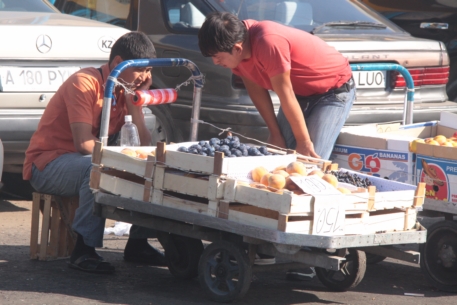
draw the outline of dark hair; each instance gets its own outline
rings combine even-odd
[[[246,36],[247,30],[244,24],[236,15],[226,12],[213,12],[208,14],[205,21],[198,32],[199,43],[199,47],[203,56],[210,57],[219,52],[226,52],[231,53],[234,45],[239,42],[244,42]]]
[[[109,64],[116,56],[120,56],[124,61],[126,60],[139,59],[156,58],[156,53],[155,48],[152,42],[147,35],[141,32],[136,31],[132,31],[121,36],[114,44],[111,50],[109,60]]]

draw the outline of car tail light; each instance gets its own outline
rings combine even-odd
[[[234,74],[232,74],[232,87],[235,89],[246,89],[243,81],[242,78]]]
[[[420,68],[408,69],[413,79],[415,87],[425,85],[443,85],[447,84],[449,75],[449,66],[444,67],[434,67]],[[391,87],[396,88],[406,87],[406,82],[402,75],[396,71],[391,72]]]

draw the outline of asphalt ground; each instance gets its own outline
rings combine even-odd
[[[197,279],[184,281],[176,279],[165,267],[153,267],[123,262],[123,251],[127,238],[123,236],[105,235],[104,247],[98,251],[117,268],[114,275],[94,275],[67,268],[67,259],[43,262],[29,259],[31,211],[31,200],[14,200],[6,198],[0,202],[0,304],[133,304],[216,304],[207,298],[199,284]],[[384,304],[395,305],[440,304],[444,305],[457,304],[457,295],[439,291],[426,282],[419,265],[388,259],[375,265],[368,265],[364,279],[358,286],[348,292],[331,292],[316,278],[309,282],[299,282],[286,280],[284,271],[278,271],[255,274],[249,290],[244,298],[234,304]],[[405,246],[405,249],[417,250],[417,244]],[[434,219],[422,219],[425,225],[437,220]],[[150,240],[153,245],[160,248],[160,244],[155,240]],[[112,226],[115,221],[107,219],[107,226]],[[408,296],[404,293],[412,293],[424,296]]]

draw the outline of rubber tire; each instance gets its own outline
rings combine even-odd
[[[173,242],[175,248],[177,249],[179,258],[177,260],[171,258],[172,256],[166,254],[171,250],[165,248],[165,257],[167,261],[168,268],[171,274],[175,276],[176,278],[186,280],[196,278],[198,275],[198,264],[202,253],[204,249],[203,244],[201,240],[188,237],[170,234],[170,242]]]
[[[174,142],[176,143],[183,142],[183,138],[182,134],[178,129],[174,127],[175,125],[173,122],[169,105],[159,105],[155,106],[150,106],[149,108],[156,117],[156,124],[155,129],[152,135],[152,145],[156,145],[157,142],[163,142],[167,143]]]
[[[427,239],[426,243],[420,245],[420,263],[421,269],[427,281],[436,288],[443,291],[455,293],[457,292],[457,264],[456,262],[452,268],[445,267],[438,263],[435,255],[440,248],[438,243],[444,239],[453,244],[454,254],[457,250],[457,223],[453,221],[440,221],[430,226],[427,230]],[[442,234],[443,232],[448,234],[440,238],[438,234]],[[450,277],[452,282],[446,282],[446,277]],[[440,239],[435,241],[435,237]]]
[[[218,302],[229,302],[241,299],[246,293],[250,287],[252,276],[252,269],[246,251],[239,246],[231,242],[220,240],[211,244],[205,248],[200,259],[198,277],[200,285],[208,297],[212,300]],[[220,289],[220,284],[216,287],[211,287],[216,281],[212,277],[215,270],[223,272],[232,267],[237,267],[238,272],[234,272],[230,278],[227,277],[225,283],[229,282],[235,285],[232,290],[228,289],[228,291]],[[232,279],[237,274],[237,281],[233,283]],[[218,253],[221,258],[216,258]]]
[[[32,195],[35,191],[33,187],[31,186],[30,182],[22,179],[22,173],[15,173],[3,172],[2,177],[3,187],[1,190],[3,198],[11,200],[32,200]]]
[[[365,274],[366,268],[366,259],[365,252],[363,251],[352,249],[348,249],[349,253],[346,257],[346,261],[342,263],[341,269],[347,264],[352,263],[349,265],[351,273],[346,277],[340,270],[336,272],[332,270],[328,270],[324,268],[316,267],[315,269],[317,276],[321,282],[325,286],[333,291],[343,292],[355,287],[361,282]],[[337,274],[337,275],[341,275],[345,278],[342,280],[333,279],[333,276]]]
[[[379,263],[385,260],[387,258],[384,256],[378,255],[370,253],[365,252],[366,258],[366,260],[367,264],[371,264],[370,265]]]

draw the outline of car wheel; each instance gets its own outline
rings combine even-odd
[[[447,89],[448,99],[452,101],[457,102],[457,80],[455,80],[447,86]]]
[[[32,200],[32,194],[35,190],[31,185],[29,181],[22,180],[22,173],[14,173],[4,172],[2,177],[3,187],[1,190],[2,194],[2,198],[22,200],[23,199],[28,200]]]
[[[158,106],[154,106],[148,107],[151,111],[156,117],[156,125],[154,130],[152,133],[152,144],[154,145],[158,142],[163,142],[167,143],[174,142],[176,143],[183,142],[183,137],[181,133],[178,129],[174,127],[173,120],[170,109],[169,105],[160,105]]]

